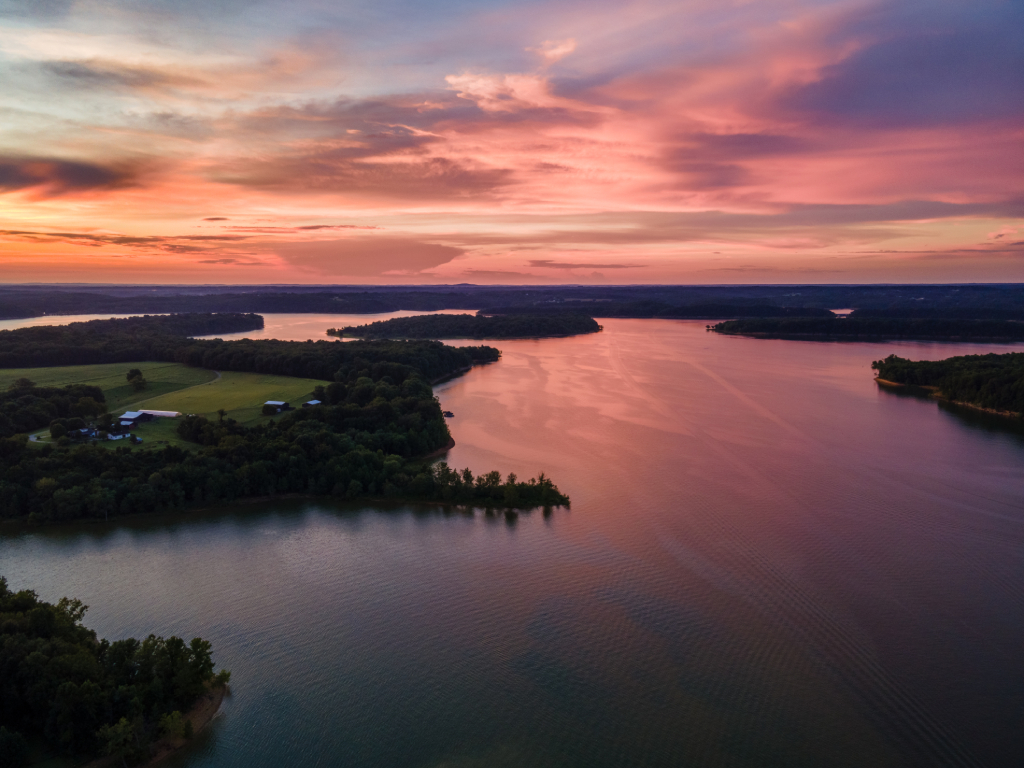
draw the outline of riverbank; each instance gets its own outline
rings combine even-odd
[[[939,387],[923,385],[908,385],[876,377],[874,381],[885,388],[915,390],[926,390],[928,398],[986,413],[1007,418],[1021,419],[1024,415],[1018,412],[1004,411],[988,408],[967,402],[949,399],[943,395]]]
[[[219,710],[226,695],[230,692],[228,685],[219,685],[209,689],[183,717],[192,725],[192,737],[165,736],[153,743],[150,748],[150,759],[140,764],[141,768],[149,768],[162,762],[176,753],[188,744],[205,728],[211,723]],[[115,756],[107,756],[87,763],[83,768],[112,768],[121,761]]]

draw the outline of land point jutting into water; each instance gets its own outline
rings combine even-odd
[[[0,0],[0,768],[1023,768],[1024,695],[1024,0],[596,0]]]
[[[651,736],[629,742],[646,765],[698,764],[723,748],[707,731],[715,722],[757,745],[740,764],[958,765],[959,755],[983,754],[996,766],[1018,746],[1014,737],[990,739],[984,705],[994,673],[968,641],[968,669],[951,673],[966,699],[945,699],[928,662],[906,664],[903,651],[941,660],[948,649],[938,639],[969,612],[999,649],[1023,638],[997,621],[977,595],[1008,586],[975,567],[982,557],[1002,574],[1011,550],[976,531],[962,513],[986,462],[1024,460],[1016,433],[974,433],[973,465],[950,453],[977,425],[918,401],[887,395],[889,383],[919,388],[992,412],[1019,417],[1024,354],[991,344],[846,341],[842,344],[706,333],[704,320],[607,319],[603,329],[588,314],[528,311],[491,316],[450,314],[395,318],[362,325],[424,340],[196,339],[215,334],[279,334],[277,316],[221,314],[145,316],[0,331],[0,490],[2,494],[0,632],[4,677],[0,754],[9,765],[139,764],[168,758],[184,765],[270,764],[241,738],[289,683],[256,665],[241,625],[259,626],[270,604],[287,618],[256,631],[258,654],[283,655],[301,685],[362,724],[325,738],[308,706],[274,706],[274,718],[303,734],[302,761],[329,761],[366,743],[357,764],[381,765],[381,730],[424,716],[441,740],[413,728],[384,763],[395,766],[472,741],[466,765],[620,765],[600,720],[660,722]],[[526,730],[511,722],[499,727],[506,747],[471,738],[480,715],[443,696],[444,723],[415,705],[439,680],[454,680],[475,712],[497,688],[519,713],[541,708]],[[985,493],[1008,516],[1000,542],[1013,543],[1019,473],[988,477]],[[921,438],[909,451],[926,464],[907,469],[879,436],[892,429]],[[409,647],[409,681],[387,684],[391,662],[372,648]],[[503,349],[428,338],[466,338],[492,320],[502,340]],[[853,324],[853,319],[765,313],[751,322]],[[335,652],[316,644],[322,619],[352,635]],[[750,713],[727,691],[708,700],[708,685],[770,701],[766,714]],[[893,614],[862,594],[933,606],[911,616]],[[955,540],[966,542],[960,575],[936,567]],[[913,477],[924,471],[958,487],[953,497],[937,496]],[[401,595],[381,613],[371,608],[378,585],[392,582]],[[269,724],[274,743],[258,749],[286,762],[287,731]],[[359,718],[344,702],[361,700],[381,709],[384,725]],[[881,441],[885,470],[865,459],[859,443]],[[929,602],[952,588],[975,595],[962,606]],[[98,603],[103,639],[85,625],[86,602]],[[869,475],[888,500],[863,497],[857,474]],[[897,317],[878,322],[932,327],[941,320]],[[185,604],[157,595],[170,584],[191,597]],[[192,558],[231,564],[216,575]],[[955,318],[953,326],[1019,321]],[[559,755],[566,737],[585,762]],[[860,636],[885,640],[873,658]],[[268,573],[286,592],[266,598]],[[963,539],[935,531],[936,514]],[[110,620],[121,600],[133,618]],[[560,736],[545,735],[544,721],[558,722]],[[519,469],[541,470],[534,479],[519,481]],[[660,680],[630,681],[657,668]],[[796,390],[803,410],[788,408]]]

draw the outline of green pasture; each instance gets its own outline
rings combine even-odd
[[[216,372],[204,369],[187,367],[181,364],[157,362],[144,362],[60,367],[9,369],[0,370],[0,388],[6,389],[17,378],[27,378],[41,386],[62,386],[74,383],[83,383],[100,387],[106,398],[108,410],[113,413],[137,403],[216,379]],[[148,383],[145,389],[137,392],[127,381],[127,370],[139,367]]]
[[[198,414],[216,418],[219,409],[227,410],[227,416],[245,424],[254,423],[260,420],[263,403],[268,400],[280,400],[289,402],[294,406],[301,407],[301,403],[311,398],[314,387],[326,383],[318,380],[253,373],[224,372],[220,378],[205,384],[147,400],[140,407],[155,410],[172,410],[187,414]]]
[[[262,404],[268,400],[284,400],[297,407],[312,397],[313,388],[325,382],[310,379],[251,373],[225,372],[219,375],[215,371],[165,363],[121,363],[100,365],[0,370],[0,387],[5,388],[17,378],[27,378],[40,385],[59,386],[74,383],[87,383],[100,387],[105,394],[108,410],[116,416],[125,411],[141,409],[175,411],[185,414],[199,414],[214,419],[219,418],[218,411],[223,409],[228,417],[248,426],[273,417],[262,417]],[[168,444],[191,448],[195,445],[177,439],[177,419],[159,418],[139,426],[132,432],[143,440],[143,447],[162,447]],[[148,382],[146,389],[137,392],[127,383],[127,369],[138,367]],[[99,443],[107,448],[128,445],[120,440]],[[49,442],[48,430],[37,433],[39,443]]]

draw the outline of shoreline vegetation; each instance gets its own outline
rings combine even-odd
[[[1024,319],[1024,284],[864,285],[734,285],[730,286],[658,285],[412,286],[268,286],[92,285],[0,285],[0,319],[103,313],[129,315],[180,313],[270,313],[369,314],[399,311],[478,310],[485,314],[582,312],[592,317],[723,319],[746,317],[827,317],[830,308],[853,308],[857,316],[919,317],[924,316],[1006,319]]]
[[[226,692],[231,673],[225,670],[216,673],[209,642],[195,637],[190,643],[176,636],[165,638],[149,635],[146,639],[101,640],[81,622],[88,608],[79,600],[65,597],[53,604],[40,600],[33,590],[10,591],[6,578],[0,576],[0,666],[5,670],[3,695],[0,700],[0,765],[13,768],[56,758],[87,761],[87,768],[157,762],[181,747],[214,718]]]
[[[578,312],[570,313],[548,314],[477,315],[461,314],[422,315],[389,319],[362,325],[327,329],[327,335],[344,338],[389,339],[516,339],[562,337],[600,332],[602,328],[592,317]]]
[[[963,341],[1001,343],[1024,341],[1024,321],[991,319],[987,320],[933,317],[869,317],[852,315],[846,318],[835,317],[823,318],[750,318],[724,321],[708,328],[712,331],[723,334],[769,339],[855,341],[909,340]]]
[[[1024,414],[1024,353],[957,356],[939,361],[913,361],[893,355],[872,363],[872,369],[877,371],[876,381],[882,386],[916,388],[927,391],[930,397],[1008,418],[1021,419]]]
[[[501,357],[493,347],[451,347],[436,341],[393,341],[387,340],[302,342],[195,340],[179,335],[183,327],[210,319],[168,316],[85,322],[103,354],[143,360],[162,356],[190,366],[221,370],[248,371],[321,380],[313,389],[314,405],[274,414],[247,425],[230,418],[188,414],[176,419],[176,444],[160,448],[107,447],[71,439],[81,428],[96,429],[113,420],[100,388],[74,384],[63,387],[37,387],[28,376],[16,380],[0,400],[0,517],[39,523],[118,517],[142,512],[185,510],[252,497],[298,494],[351,499],[380,499],[453,503],[516,510],[569,505],[569,499],[543,474],[524,482],[492,472],[474,476],[469,469],[455,470],[432,459],[453,441],[431,383]],[[0,359],[23,363],[39,328],[0,333]],[[63,345],[80,330],[56,326],[53,345],[30,352],[43,365],[63,362]],[[27,434],[49,425],[54,441],[30,442]],[[161,332],[165,323],[174,333]]]
[[[191,743],[193,739],[211,723],[218,713],[225,697],[231,692],[228,684],[208,684],[207,689],[190,709],[182,715],[182,730],[176,733],[167,733],[149,746],[149,755],[142,763],[136,764],[134,768],[150,768],[163,762]],[[124,763],[119,755],[107,755],[91,761],[80,768],[113,768]],[[182,731],[193,734],[191,736],[185,735]],[[185,724],[186,720],[192,728]]]

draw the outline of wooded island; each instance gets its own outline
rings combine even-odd
[[[919,340],[960,340],[1001,342],[1024,340],[1024,323],[1011,320],[942,318],[874,317],[851,317],[845,318],[838,317],[814,318],[749,318],[726,321],[711,326],[711,330],[722,334],[793,340],[851,340],[855,341],[896,339]]]
[[[395,318],[362,325],[326,330],[327,335],[341,337],[403,339],[440,339],[444,338],[499,339],[560,337],[600,332],[601,327],[592,317],[577,313],[560,313],[556,314],[530,314],[489,316],[462,314],[421,315]]]

